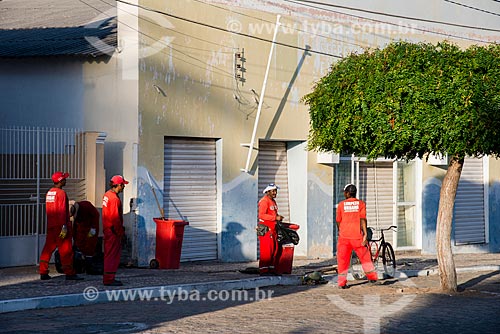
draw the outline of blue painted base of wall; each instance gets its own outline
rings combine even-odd
[[[153,219],[161,216],[152,191],[151,187],[148,183],[142,182],[140,178],[138,181],[137,210],[138,214],[136,216],[136,230],[137,238],[136,236],[137,262],[139,267],[144,267],[149,266],[149,262],[157,256],[155,256],[156,250],[156,224]]]
[[[500,182],[495,182],[490,185],[489,192],[489,251],[496,253],[500,252]]]
[[[422,234],[422,254],[436,254],[436,226],[438,211],[440,196],[440,180],[432,179],[424,187],[422,213],[423,211]],[[500,200],[500,183],[496,182],[490,186],[489,193],[489,239],[487,244],[455,246],[452,236],[452,247],[454,253],[465,253],[500,252],[500,208],[498,204]]]
[[[256,181],[243,174],[236,181],[237,185],[231,187],[222,193],[222,218],[221,249],[220,260],[224,262],[238,262],[255,261],[257,258],[257,237],[255,229],[257,225],[258,204],[257,189],[257,185]]]
[[[335,248],[334,223],[333,219],[334,215],[334,209],[333,196],[326,193],[315,183],[309,180],[308,185],[307,212],[307,232],[307,241],[308,245],[307,254],[307,258],[332,258],[335,252]]]
[[[436,226],[440,195],[441,181],[436,179],[432,179],[424,185],[422,197],[423,197],[422,204],[422,253],[425,254],[436,254]]]

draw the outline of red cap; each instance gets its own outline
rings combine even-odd
[[[124,179],[121,175],[116,175],[111,178],[111,181],[114,186],[115,185],[124,184],[128,184],[129,182]]]
[[[65,179],[69,177],[69,173],[65,172],[57,171],[51,177],[54,183],[58,183]]]

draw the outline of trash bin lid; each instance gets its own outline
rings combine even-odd
[[[300,227],[300,225],[292,223],[282,223],[283,226],[290,229],[294,230],[298,230]]]
[[[171,224],[179,226],[180,225],[189,225],[189,222],[177,219],[163,218],[153,218],[154,222],[158,224]]]

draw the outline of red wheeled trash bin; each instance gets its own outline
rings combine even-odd
[[[180,265],[180,261],[183,237],[184,231],[184,227],[190,223],[182,220],[174,220],[166,218],[152,218],[156,224],[156,252],[155,254],[156,258],[150,261],[150,268],[155,269],[159,268],[162,269],[178,269]]]
[[[293,265],[294,247],[296,246],[292,243],[280,245],[279,244],[277,254],[275,260],[275,270],[277,274],[291,274]],[[296,224],[282,223],[284,227],[297,231],[300,226]]]

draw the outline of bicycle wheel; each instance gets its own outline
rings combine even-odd
[[[352,275],[355,280],[362,280],[366,279],[366,276],[364,272],[362,267],[361,262],[354,251],[352,251],[351,256],[351,263],[350,270]]]
[[[383,246],[382,251],[382,260],[384,268],[384,271],[387,276],[391,278],[395,276],[396,270],[396,263],[394,251],[391,244],[386,242]]]

